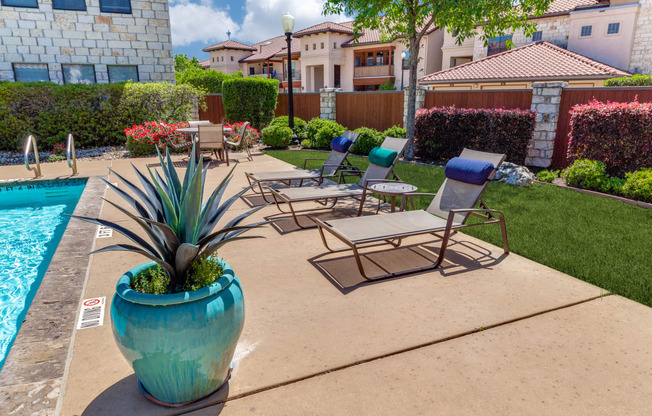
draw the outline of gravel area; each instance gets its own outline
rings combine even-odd
[[[76,157],[78,161],[95,160],[106,160],[128,158],[129,154],[124,147],[96,147],[98,148],[80,149],[76,149]],[[22,152],[14,151],[0,151],[0,165],[7,165],[24,164],[24,155]],[[48,163],[48,159],[52,153],[49,152],[39,152],[39,158],[41,163]],[[29,159],[32,164],[35,158],[30,154]]]

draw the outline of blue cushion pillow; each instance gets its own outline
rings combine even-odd
[[[386,149],[381,147],[375,147],[370,151],[369,156],[369,161],[374,164],[383,167],[391,167],[394,161],[399,153],[395,150]]]
[[[331,142],[331,150],[343,153],[346,153],[353,142],[350,139],[342,137],[335,137]]]
[[[463,182],[477,185],[481,185],[485,183],[495,168],[490,162],[455,157],[448,162],[445,168],[445,174],[447,178]]]

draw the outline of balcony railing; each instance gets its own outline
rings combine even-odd
[[[277,73],[270,77],[269,75],[265,73],[260,73],[250,74],[248,75],[252,77],[271,78],[281,80],[282,76],[282,74],[279,74],[277,71]]]
[[[377,65],[375,66],[362,66],[354,68],[354,77],[371,77],[394,76],[394,67],[389,65]]]

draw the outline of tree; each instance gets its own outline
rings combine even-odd
[[[529,16],[543,14],[553,0],[371,0],[326,0],[323,11],[324,14],[344,14],[355,16],[354,31],[356,35],[364,28],[380,30],[381,41],[391,41],[399,38],[406,46],[410,52],[409,71],[408,109],[406,130],[409,141],[405,154],[408,160],[414,158],[415,107],[416,101],[417,67],[419,60],[420,45],[423,38],[432,28],[443,28],[457,35],[457,41],[459,45],[467,38],[478,35],[486,42],[492,38],[505,35],[521,28],[528,37],[534,33],[537,24],[526,20]],[[508,40],[508,48],[512,40]]]
[[[193,56],[192,60],[184,54],[175,54],[174,59],[174,64],[175,72],[182,73],[188,70],[196,69],[203,70],[197,58]]]

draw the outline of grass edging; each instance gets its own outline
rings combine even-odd
[[[615,200],[624,203],[637,206],[643,208],[648,209],[652,209],[652,203],[645,202],[619,196],[600,192],[596,191],[573,187],[566,185],[558,183],[553,183],[540,181],[535,179],[534,182],[545,185],[550,185],[565,189],[569,189],[578,192],[607,198]]]

